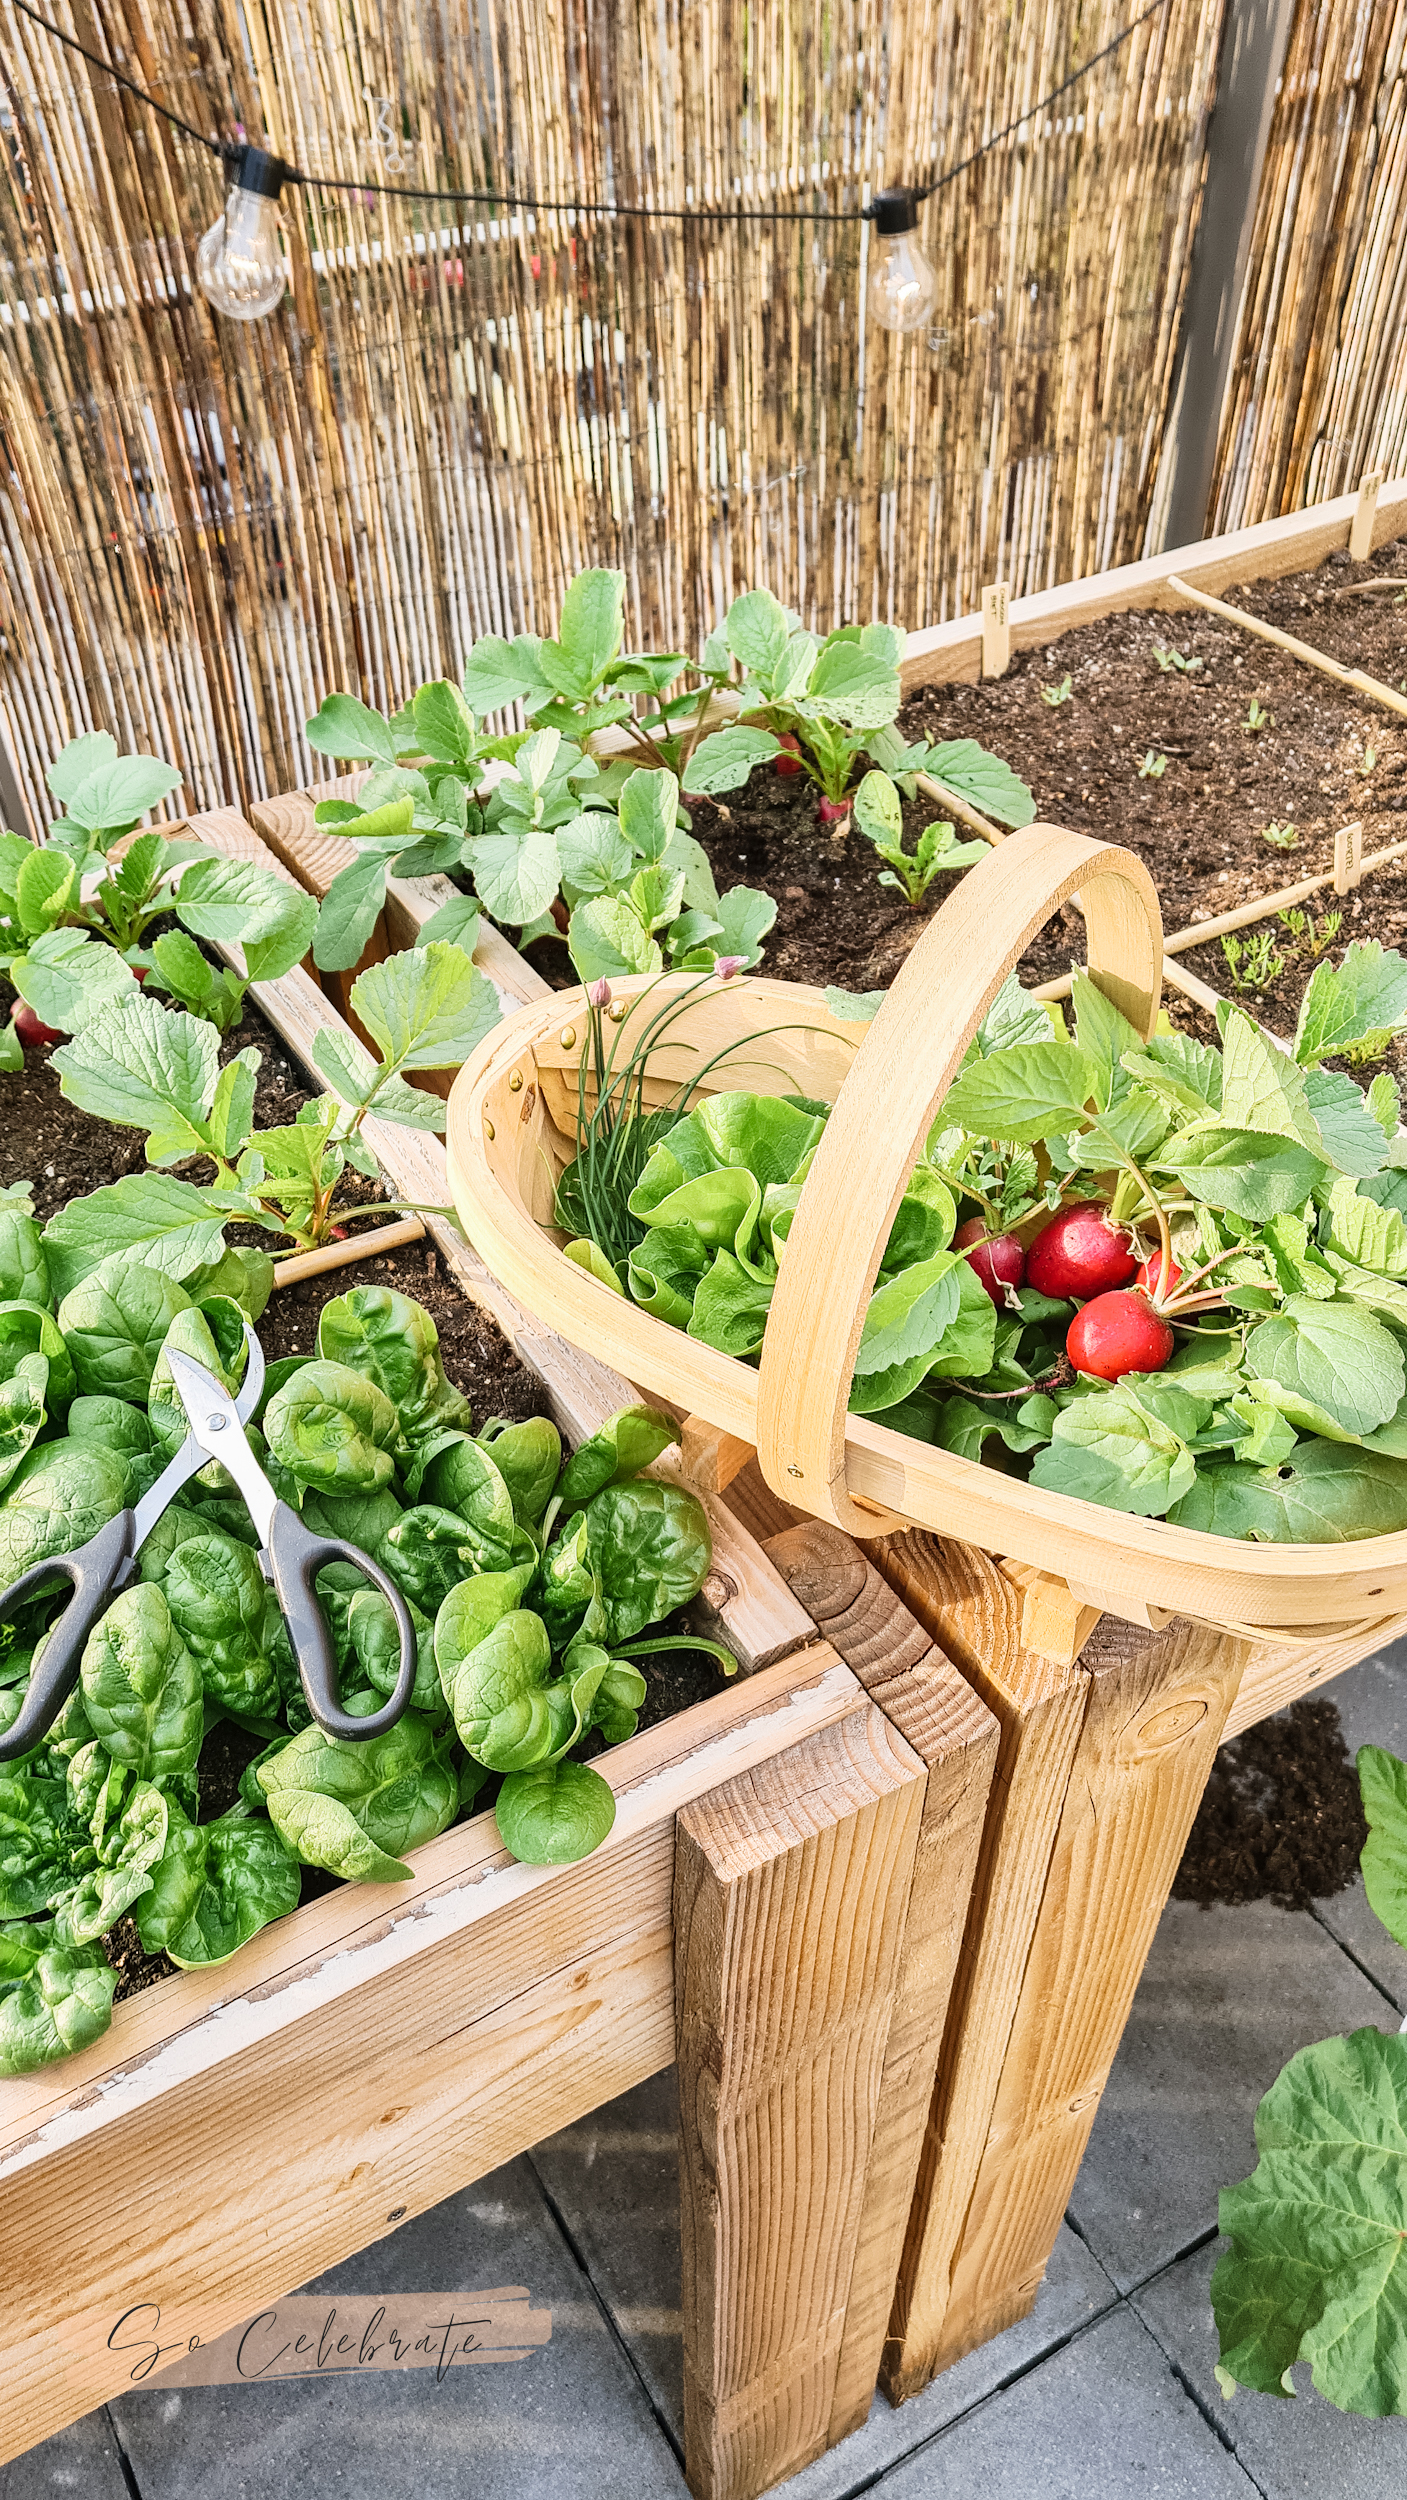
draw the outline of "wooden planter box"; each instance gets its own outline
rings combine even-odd
[[[117,2007],[110,2033],[85,2054],[0,2087],[0,2321],[10,2359],[0,2400],[0,2462],[132,2383],[118,2320],[140,2305],[173,2359],[678,2058],[682,2084],[687,2425],[690,2482],[699,2494],[749,2500],[862,2420],[875,2383],[996,1747],[996,1721],[882,1583],[856,1615],[850,1550],[837,1583],[800,1604],[745,1525],[709,1495],[716,1552],[701,1606],[744,1670],[714,1696],[601,1758],[620,1805],[608,1842],[578,1866],[537,1869],[512,1862],[485,1813],[416,1852],[410,1885],[346,1885],[269,1927],[226,1968],[175,1975]],[[449,1228],[431,1223],[445,1256],[511,1334],[569,1435],[579,1437],[631,1395],[628,1383],[552,1338],[498,1292]],[[302,969],[254,997],[295,1050],[339,1016]],[[443,1153],[435,1140],[381,1128],[370,1134],[400,1189],[444,1200]],[[219,810],[192,829],[232,855],[267,856],[238,816]]]
[[[414,1889],[346,1888],[264,1933],[222,1979],[183,1975],[120,2008],[111,2036],[83,2059],[0,2091],[0,2167],[7,2261],[0,2303],[12,2350],[0,2453],[12,2454],[126,2383],[105,2339],[123,2308],[156,2298],[174,2338],[206,2337],[669,2060],[681,2058],[689,2477],[698,2494],[757,2493],[863,2421],[882,2342],[884,2385],[896,2400],[1031,2307],[1216,1743],[1366,1655],[1391,1626],[1315,1643],[1251,1642],[1178,1621],[1155,1630],[1100,1613],[1056,1577],[914,1532],[860,1548],[785,1509],[735,1453],[693,1446],[692,1480],[717,1483],[712,1614],[753,1675],[606,1758],[622,1807],[609,1843],[577,1869],[513,1868],[484,1816],[419,1852]],[[1210,590],[1307,567],[1347,543],[1354,497],[1011,605],[1012,640],[1033,645],[1121,607],[1176,605],[1170,573]],[[453,1269],[539,1372],[556,1415],[577,1434],[618,1401],[623,1383],[548,1333],[433,1220]],[[316,891],[345,856],[315,832],[308,793],[254,811],[268,846]],[[444,1153],[435,1141],[380,1128],[371,1140],[402,1195],[444,1200]],[[980,619],[910,638],[909,685],[979,673]],[[302,1055],[336,1004],[302,971],[255,995]],[[406,944],[447,890],[433,880],[391,888],[381,944]],[[485,929],[477,958],[512,1003],[541,990],[507,942]],[[227,811],[200,821],[205,838],[248,852],[256,837]],[[1407,527],[1407,486],[1381,495],[1372,543]]]

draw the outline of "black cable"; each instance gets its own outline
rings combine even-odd
[[[833,223],[865,222],[873,212],[869,209],[847,211],[745,207],[669,208],[575,200],[546,200],[489,189],[437,189],[312,176],[279,160],[282,178],[311,190],[367,194],[425,201],[468,201],[544,213],[609,216],[685,222],[719,221]],[[924,200],[945,188],[1031,120],[1038,118],[1102,61],[1118,51],[1142,25],[1168,5],[1168,0],[1150,0],[1150,5],[1095,55],[1071,72],[1060,85],[932,183],[909,187],[913,200]],[[73,51],[225,164],[236,162],[243,153],[242,144],[214,141],[23,0],[9,3],[61,44]]]

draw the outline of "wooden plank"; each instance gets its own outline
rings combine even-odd
[[[1042,2279],[1136,1989],[1250,1646],[1186,1623],[1149,1635],[1105,1617],[1085,1655],[1089,1696],[979,2166],[939,2318],[916,2281],[907,2288],[924,2332],[907,2334],[891,2362],[895,2392],[903,2396],[1029,2311]]]
[[[1290,515],[1173,549],[1156,556],[1011,601],[1008,620],[1012,648],[1028,649],[1052,643],[1064,634],[1111,614],[1140,609],[1176,607],[1176,597],[1167,588],[1169,575],[1178,574],[1202,590],[1213,592],[1312,568],[1346,545],[1357,508],[1356,495],[1344,495]],[[906,695],[927,684],[956,680],[975,681],[980,674],[982,643],[981,614],[970,614],[909,635],[901,672]],[[1407,530],[1407,479],[1386,485],[1379,495],[1372,528],[1372,546],[1384,545]]]
[[[836,1725],[680,1810],[675,1870],[686,2472],[696,2500],[748,2500],[819,2455],[828,2444],[855,2246],[892,2011],[925,1779],[923,1764],[878,1708],[867,1704]]]
[[[255,1938],[232,1970],[182,1974],[119,2006],[109,2035],[78,2058],[0,2087],[0,2179],[6,2228],[0,2315],[8,2362],[0,2398],[0,2459],[12,2457],[119,2390],[129,2367],[105,2342],[117,2317],[138,2300],[161,2305],[164,2337],[208,2341],[229,2325],[667,2063],[674,2053],[672,1911],[675,1815],[720,1785],[735,1786],[774,1753],[794,1764],[817,1735],[867,1709],[857,1681],[828,1646],[821,1645],[600,1757],[619,1800],[616,1827],[598,1852],[575,1867],[533,1868],[510,1861],[487,1814],[418,1851],[411,1884],[344,1886]],[[898,1927],[905,1871],[881,1832],[875,1845],[889,1885],[860,1889],[864,1917]],[[916,1786],[894,1773],[884,1803],[917,1801]],[[832,1866],[831,1915],[841,1915],[844,1852]],[[96,2180],[105,2214],[121,2216],[121,2230],[94,2228]],[[788,1780],[764,1792],[785,1819]],[[817,1927],[815,1989],[829,1986]],[[899,1739],[875,1753],[892,1766]]]
[[[876,2385],[933,2090],[937,2059],[961,1946],[1000,1732],[994,1716],[852,1540],[821,1522],[806,1522],[773,1539],[766,1550],[822,1631],[926,1766],[927,1780],[876,2125],[862,2207],[829,2432],[831,2445],[864,2424]]]
[[[1362,1659],[1387,1646],[1407,1629],[1407,1617],[1352,1631],[1330,1630],[1322,1640],[1282,1646],[1267,1641],[1253,1642],[1239,1688],[1222,1731],[1224,1742],[1308,1693],[1315,1691]]]
[[[1001,1734],[960,1960],[925,2130],[880,2381],[895,2403],[926,2382],[949,2304],[949,2278],[987,2142],[988,2129],[1044,1892],[1052,1847],[1084,1717],[1089,1678],[1082,1664],[1060,1665],[1021,1647],[1021,1597],[987,1556],[911,1530],[872,1549],[878,1569],[962,1672],[999,1723]]]

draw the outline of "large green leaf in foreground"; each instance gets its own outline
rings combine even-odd
[[[1215,2269],[1210,2290],[1221,2343],[1220,2381],[1229,2393],[1236,2382],[1270,2394],[1293,2393],[1286,2375],[1297,2360],[1309,2362],[1316,2390],[1341,2410],[1373,2416],[1407,2414],[1407,2038],[1366,2028],[1307,2047],[1293,2058],[1262,2101],[1255,2121],[1260,2160],[1252,2177],[1220,2195],[1220,2222],[1234,2244]]]

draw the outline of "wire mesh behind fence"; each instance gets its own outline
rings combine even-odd
[[[941,279],[932,331],[898,340],[863,318],[869,228],[856,224],[659,223],[285,192],[291,291],[270,320],[221,322],[193,289],[195,243],[223,204],[220,166],[12,10],[0,22],[5,134],[0,291],[0,716],[32,815],[43,820],[42,766],[69,733],[93,725],[179,761],[196,805],[293,786],[311,770],[301,725],[330,687],[395,703],[485,631],[551,630],[565,581],[589,561],[624,567],[634,642],[693,650],[736,590],[764,581],[816,627],[879,616],[915,626],[970,608],[993,577],[1024,591],[1140,553],[1161,446],[1224,0],[1171,0],[1106,64],[927,205],[921,233]],[[1128,22],[1127,0],[1022,0],[982,9],[943,0],[776,0],[563,0],[288,0],[272,11],[215,0],[160,14],[147,0],[51,0],[59,22],[202,129],[260,139],[310,173],[430,185],[494,185],[554,198],[857,209],[883,182],[932,180],[1056,85]]]

